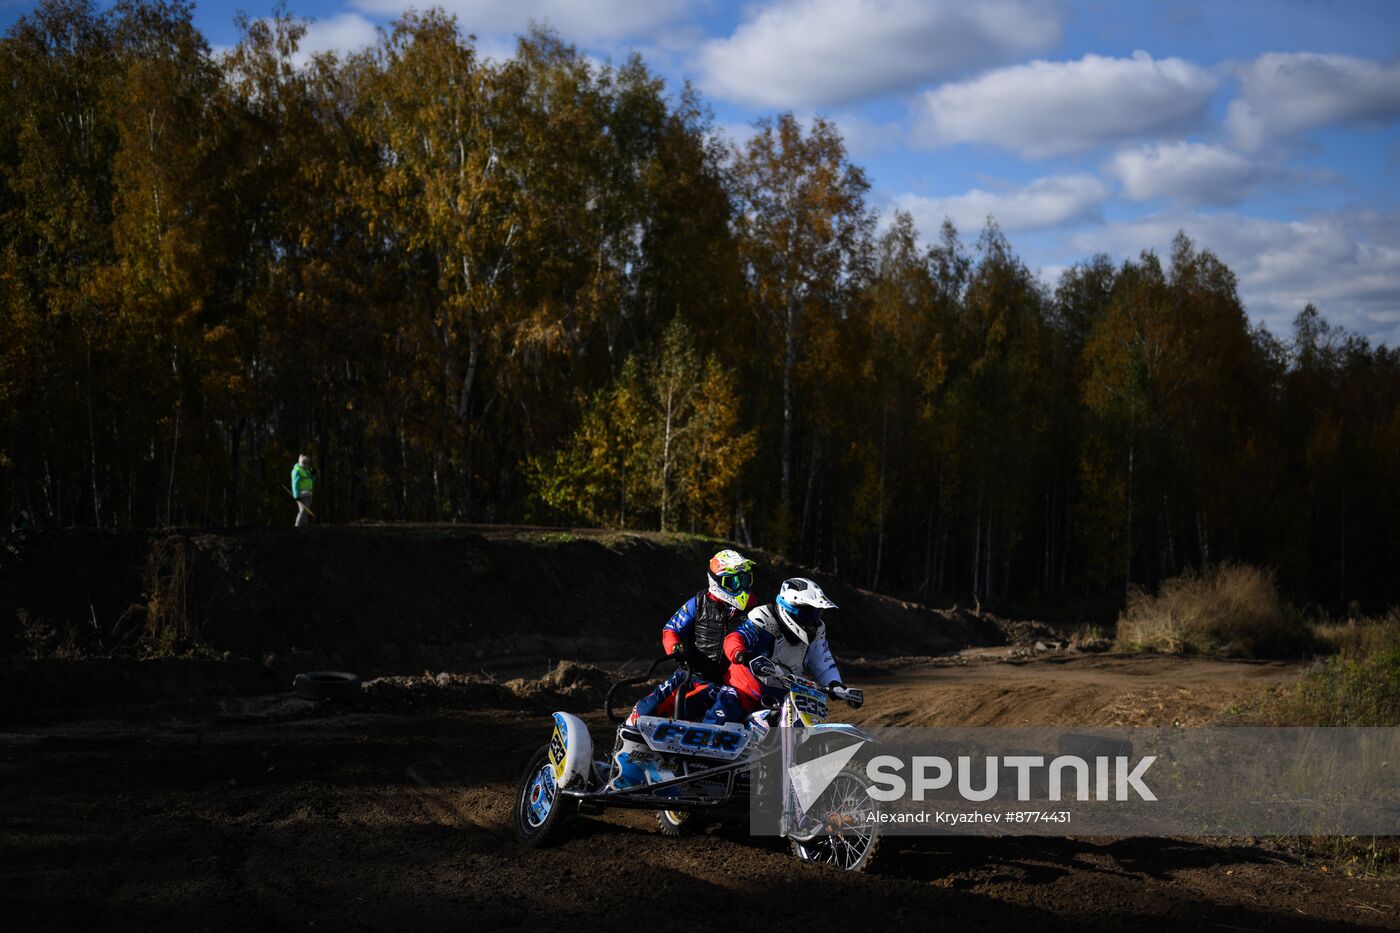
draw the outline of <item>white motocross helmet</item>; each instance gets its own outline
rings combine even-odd
[[[794,639],[809,647],[821,626],[823,610],[837,608],[836,604],[828,598],[815,582],[807,578],[791,578],[784,581],[775,602],[778,616],[787,633]]]

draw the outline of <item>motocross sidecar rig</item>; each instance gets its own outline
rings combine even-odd
[[[788,785],[791,766],[836,742],[872,742],[872,737],[855,726],[826,722],[828,695],[816,683],[761,656],[750,663],[750,671],[773,693],[773,704],[752,714],[745,723],[704,723],[685,718],[687,711],[698,717],[704,711],[680,709],[677,717],[636,716],[618,731],[617,747],[628,741],[632,760],[642,763],[645,779],[633,785],[619,781],[616,755],[597,752],[586,723],[568,712],[554,712],[551,739],[533,754],[520,783],[514,814],[517,839],[527,846],[542,846],[561,839],[568,821],[577,813],[597,814],[608,808],[655,810],[663,834],[681,836],[694,824],[695,813],[734,817],[747,814],[755,774],[775,775],[781,785],[781,831],[798,857],[861,872],[871,863],[880,837],[879,803],[864,792],[869,783],[863,770],[849,764],[838,773],[817,801],[802,808]],[[604,703],[609,722],[623,724],[623,716],[613,711],[613,697],[619,689],[649,682],[658,666],[673,658],[663,657],[654,661],[644,674],[612,684]],[[686,682],[683,678],[674,695],[684,698]]]

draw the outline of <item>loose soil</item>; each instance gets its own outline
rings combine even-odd
[[[667,926],[836,931],[924,929],[1001,930],[1168,928],[1275,931],[1400,927],[1400,884],[1392,877],[1362,877],[1344,863],[1298,855],[1270,840],[977,838],[920,840],[884,847],[872,875],[853,876],[797,862],[781,845],[750,839],[741,827],[714,827],[694,839],[664,839],[645,813],[580,818],[562,846],[535,852],[516,845],[510,823],[513,794],[525,760],[546,739],[551,704],[583,709],[596,738],[610,733],[596,707],[597,677],[565,666],[542,679],[510,683],[459,677],[402,677],[370,683],[362,703],[320,706],[285,695],[125,707],[100,717],[72,713],[8,726],[0,738],[0,913],[8,929],[507,929],[642,929]],[[1297,678],[1297,666],[1150,657],[1075,657],[1019,661],[966,656],[850,665],[849,680],[866,686],[870,703],[852,719],[875,724],[1037,725],[1190,724],[1218,721],[1236,702]]]

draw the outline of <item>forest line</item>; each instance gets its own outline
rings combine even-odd
[[[548,32],[527,34],[509,61],[484,60],[457,22],[439,12],[407,15],[365,53],[296,63],[303,25],[289,15],[243,23],[239,45],[216,56],[181,2],[45,0],[0,39],[0,501],[43,524],[227,526],[289,522],[295,510],[280,485],[302,450],[319,464],[316,512],[321,519],[573,523],[707,533],[776,550],[865,586],[931,599],[1108,599],[1226,559],[1272,567],[1289,598],[1319,606],[1380,608],[1400,600],[1400,354],[1333,327],[1310,305],[1284,336],[1250,324],[1230,268],[1181,234],[1167,256],[1086,257],[1047,288],[1023,263],[992,219],[972,242],[950,225],[921,233],[906,214],[880,227],[866,179],[831,122],[775,115],[737,148],[715,134],[705,103],[691,88],[667,88],[640,58],[600,67]]]

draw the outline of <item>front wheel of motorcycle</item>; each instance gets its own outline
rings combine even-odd
[[[549,758],[549,745],[543,745],[532,757],[520,784],[515,809],[515,826],[517,839],[521,844],[532,847],[544,846],[557,841],[562,835],[568,821],[577,809],[577,800],[560,794]]]
[[[866,793],[871,783],[860,769],[848,768],[840,772],[807,814],[822,821],[824,827],[815,834],[801,840],[790,839],[792,853],[804,861],[831,865],[846,871],[865,872],[873,862],[881,839],[880,805]]]

